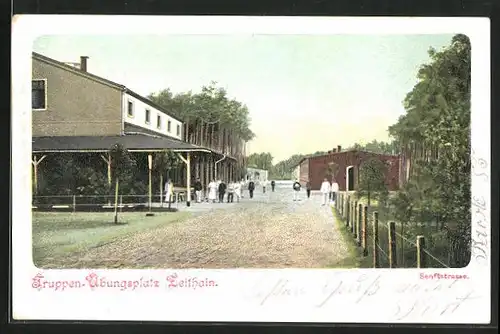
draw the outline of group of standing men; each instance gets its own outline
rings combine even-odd
[[[206,187],[207,195],[205,199],[214,203],[217,201],[220,203],[224,202],[224,198],[227,197],[227,203],[233,203],[236,196],[236,202],[239,202],[242,197],[243,199],[243,192],[246,184],[244,180],[238,181],[232,181],[227,184],[222,180],[217,180],[213,179]],[[203,187],[200,180],[198,178],[195,182],[194,187],[197,203],[201,203],[203,201],[202,197]],[[254,181],[249,181],[247,187],[249,193],[249,197],[252,198],[256,187]],[[265,193],[267,181],[262,181],[263,192]],[[274,192],[274,181],[271,182],[272,189]]]
[[[322,206],[326,205],[329,200],[333,202],[336,200],[336,197],[339,190],[339,185],[334,179],[331,184],[326,177],[321,184],[320,192],[322,196]],[[299,200],[299,193],[301,189],[301,185],[299,181],[295,181],[293,184],[293,201]],[[306,195],[309,200],[311,193],[311,186],[310,182],[306,182]]]
[[[208,191],[207,201],[211,201],[214,203],[218,200],[219,203],[222,203],[227,191],[227,202],[230,203],[234,202],[234,198],[235,196],[238,203],[242,195],[243,181],[232,181],[227,184],[223,181],[213,179],[207,186],[207,193]],[[202,203],[202,188],[203,188],[199,179],[197,179],[195,183],[196,199],[197,203]]]
[[[236,202],[239,202],[242,197],[243,199],[243,192],[246,185],[249,193],[249,198],[253,198],[254,193],[256,186],[254,181],[250,180],[247,184],[244,180],[238,181],[232,181],[227,184],[223,181],[214,179],[207,185],[205,197],[203,191],[204,187],[198,177],[194,183],[195,199],[198,204],[204,201],[216,203],[216,201],[220,203],[224,202],[224,198],[227,197],[227,203],[233,203],[236,196]],[[173,184],[169,179],[165,184],[165,202],[171,201],[173,196]],[[264,194],[269,181],[265,180],[260,182]],[[271,181],[270,185],[273,193],[275,189],[275,181]]]

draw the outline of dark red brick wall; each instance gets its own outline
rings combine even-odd
[[[309,178],[309,159],[305,159],[305,160],[301,162],[300,166],[299,181],[304,187],[307,182],[308,182]]]
[[[313,157],[309,158],[308,175],[309,180],[311,183],[312,189],[319,190],[322,182],[326,175],[329,162],[334,162],[339,166],[337,174],[334,177],[339,185],[339,190],[345,191],[346,187],[346,167],[351,166],[355,166],[355,175],[356,183],[359,172],[359,166],[365,161],[372,157],[378,158],[389,163],[388,169],[386,177],[386,182],[390,191],[397,190],[399,185],[399,156],[385,155],[359,151],[344,151],[346,152],[333,153],[328,155]],[[301,165],[301,182],[302,180],[303,170]]]

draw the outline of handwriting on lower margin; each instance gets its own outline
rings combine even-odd
[[[262,306],[273,297],[297,297],[301,296],[305,294],[305,288],[300,286],[295,286],[291,284],[289,280],[283,279],[279,279],[272,287],[268,292],[264,293],[264,297],[261,299],[260,304]]]
[[[428,295],[421,296],[405,304],[404,302],[409,300],[400,300],[397,305],[397,309],[394,316],[397,320],[403,320],[411,316],[417,316],[419,319],[412,318],[412,322],[421,322],[419,320],[426,316],[436,315],[439,316],[443,316],[455,313],[458,309],[472,300],[482,297],[476,294],[473,289],[466,292],[458,292],[458,296],[451,298],[451,301],[447,299],[443,302],[443,295],[439,295],[435,294],[430,296]]]
[[[339,295],[345,295],[349,294],[357,297],[355,301],[356,304],[360,303],[365,298],[373,296],[379,292],[380,288],[380,274],[374,277],[369,275],[361,275],[356,281],[352,282],[345,282],[341,280],[337,281],[331,285],[327,285],[324,290],[326,297],[321,300],[319,304],[316,305],[316,307],[320,308],[327,304],[334,296]]]

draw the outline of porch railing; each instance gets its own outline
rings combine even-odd
[[[39,208],[64,209],[71,209],[75,210],[78,208],[93,207],[100,206],[106,208],[114,207],[115,203],[115,196],[111,195],[45,195],[41,196],[37,195],[32,197],[32,208]],[[149,195],[118,195],[118,205],[119,209],[137,207],[149,207]],[[165,195],[161,195],[157,193],[151,196],[151,202],[154,207],[168,207],[168,201]],[[170,199],[170,204],[176,207],[181,203],[186,201],[186,196],[185,192],[175,192],[173,196]],[[194,200],[194,194],[192,193],[191,199]]]

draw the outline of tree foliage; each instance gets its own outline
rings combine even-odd
[[[335,180],[339,171],[339,166],[338,164],[334,162],[330,162],[330,164],[329,162],[326,168],[325,175],[332,183]]]
[[[350,150],[358,150],[370,152],[380,154],[399,154],[400,150],[399,143],[394,140],[388,142],[373,140],[365,144],[356,143],[347,149]]]
[[[177,154],[171,150],[163,150],[165,151],[158,152],[154,154],[152,170],[159,175],[162,181],[165,176],[168,178],[170,177],[169,172],[173,169],[177,168],[178,166],[182,165],[182,162]],[[160,181],[160,186],[164,182]]]
[[[362,163],[360,166],[359,175],[359,180],[357,192],[357,197],[367,197],[368,205],[369,207],[371,204],[371,199],[377,198],[382,195],[383,196],[388,193],[387,186],[385,180],[385,176],[387,172],[387,166],[385,162],[379,159],[375,158],[370,158]]]
[[[207,86],[203,86],[200,92],[195,94],[190,91],[176,94],[172,93],[170,89],[165,89],[149,95],[148,98],[188,124],[188,130],[190,125],[199,123],[211,127],[216,131],[225,127],[230,130],[243,141],[248,141],[254,138],[254,134],[250,128],[251,120],[247,106],[237,100],[229,98],[225,89],[217,86],[217,82],[212,82]]]
[[[120,180],[125,177],[135,164],[135,160],[130,157],[128,150],[118,143],[112,146],[109,150],[109,155],[111,159],[111,174],[114,180],[115,209],[114,222],[118,224],[118,200],[119,188]]]
[[[470,255],[470,167],[470,53],[471,48],[469,38],[464,35],[455,35],[450,46],[440,51],[429,49],[430,63],[422,65],[418,72],[418,83],[407,95],[404,101],[406,112],[397,122],[389,128],[390,133],[400,145],[405,157],[411,158],[409,168],[410,177],[398,198],[399,203],[395,203],[399,214],[420,221],[431,220],[445,231],[449,242],[450,266],[464,266],[468,263]]]
[[[249,167],[251,167],[259,169],[268,170],[268,171],[272,168],[273,164],[273,156],[268,152],[265,152],[261,153],[254,153],[248,156],[247,161],[248,168]]]

